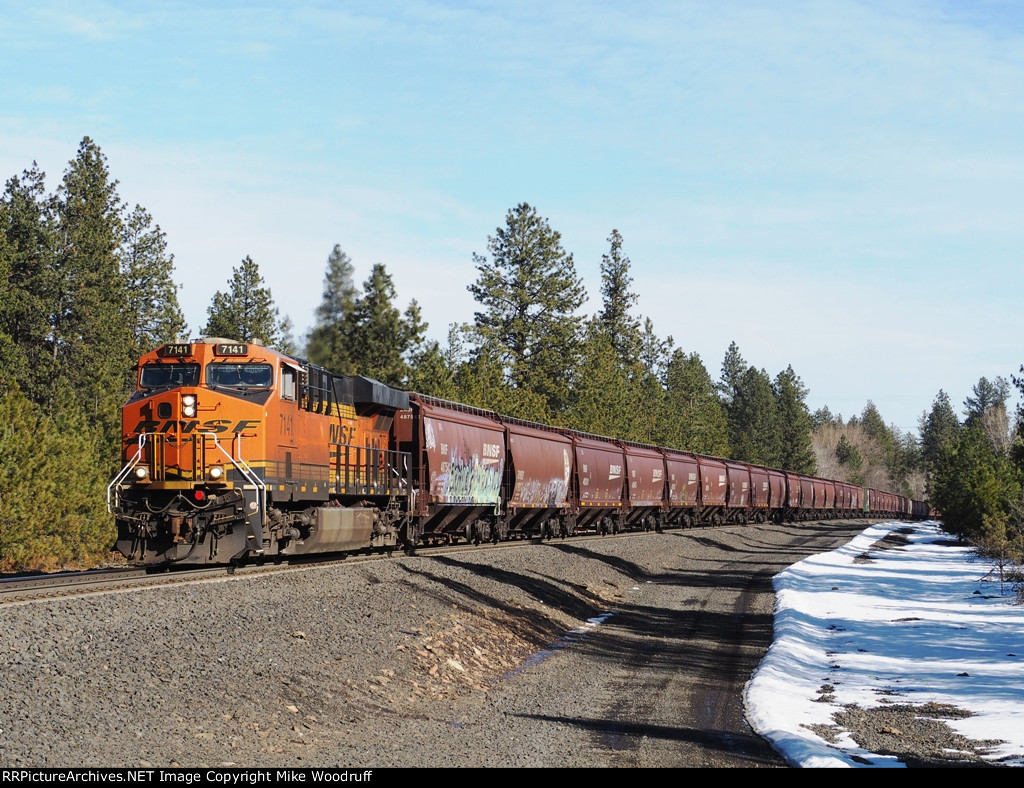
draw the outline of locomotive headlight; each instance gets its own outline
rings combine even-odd
[[[196,414],[196,396],[191,394],[182,396],[182,414],[186,417],[194,417]]]
[[[149,470],[148,466],[140,465],[134,469],[134,474],[136,481],[144,481],[149,478]]]
[[[222,466],[212,466],[208,471],[207,476],[210,481],[218,481],[222,479],[224,474],[224,470]]]

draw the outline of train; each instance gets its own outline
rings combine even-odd
[[[676,449],[643,444],[520,420],[491,411],[394,388],[364,376],[342,375],[256,343],[221,337],[162,344],[139,359],[135,389],[122,408],[122,466],[107,487],[107,507],[117,523],[117,548],[128,560],[145,565],[228,565],[290,556],[400,550],[465,541],[475,543],[713,525],[863,517],[923,519],[930,513],[927,502],[861,486]]]

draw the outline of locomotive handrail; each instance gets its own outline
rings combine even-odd
[[[266,523],[267,517],[266,484],[241,457],[241,434],[236,434],[232,441],[232,445],[237,438],[237,457],[232,456],[220,443],[215,433],[201,433],[205,440],[207,436],[212,437],[214,444],[248,482],[255,487],[258,492],[259,521],[259,530],[256,530],[256,552],[262,554],[263,550],[262,543],[262,526]]]
[[[107,513],[113,514],[113,509],[111,503],[111,495],[112,489],[115,493],[115,503],[119,502],[119,496],[117,493],[117,488],[124,479],[139,462],[141,460],[143,447],[146,441],[146,437],[147,433],[143,432],[139,434],[138,443],[138,447],[133,457],[115,477],[107,487],[106,494]]]
[[[216,433],[200,433],[204,438],[209,437],[213,439],[214,444],[248,482],[261,491],[261,514],[265,515],[265,505],[266,485],[245,461],[241,457],[241,434],[235,436],[238,440],[238,457],[232,456],[220,443]]]

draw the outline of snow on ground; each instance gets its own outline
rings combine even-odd
[[[860,766],[859,758],[881,765],[901,766],[895,759],[863,750],[846,733],[831,744],[806,727],[835,725],[832,715],[850,704],[869,709],[884,704],[951,704],[974,715],[947,721],[956,732],[975,740],[1003,740],[987,757],[993,760],[1015,756],[1008,764],[1024,767],[1024,606],[1016,605],[1013,590],[999,581],[998,570],[967,547],[954,545],[935,521],[914,524],[889,522],[871,526],[848,544],[832,552],[809,557],[780,573],[774,581],[777,596],[774,643],[745,689],[747,721],[794,765],[809,767]]]

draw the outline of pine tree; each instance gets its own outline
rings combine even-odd
[[[658,442],[666,446],[682,450],[724,457],[730,454],[727,423],[711,377],[697,353],[686,354],[680,348],[674,352],[666,373],[665,416]]]
[[[933,402],[931,411],[921,417],[919,424],[921,439],[921,451],[926,468],[931,469],[949,451],[956,440],[960,429],[960,425],[948,395],[944,390],[940,390]]]
[[[126,317],[132,337],[132,356],[136,357],[160,344],[182,338],[188,329],[177,298],[178,286],[173,282],[174,256],[167,253],[166,235],[158,225],[153,225],[151,216],[141,205],[136,205],[132,213],[125,218],[119,254],[121,270],[125,281],[127,305]]]
[[[31,402],[17,389],[0,391],[0,500],[0,572],[40,570],[53,571],[68,565],[91,566],[107,552],[115,537],[112,520],[104,512],[104,491],[108,479],[106,466],[95,460],[105,452],[100,430],[84,412],[80,395],[58,386],[53,415]]]
[[[658,442],[658,436],[662,431],[662,423],[665,405],[665,390],[662,381],[667,362],[656,371],[640,363],[635,363],[631,369],[627,369],[627,394],[630,402],[628,426],[622,437],[638,442],[651,444]]]
[[[488,355],[501,365],[505,379],[510,387],[539,397],[545,405],[544,419],[560,412],[569,398],[566,369],[571,369],[578,352],[581,319],[575,314],[586,298],[583,284],[575,269],[572,256],[562,248],[560,235],[526,202],[507,212],[505,227],[500,227],[488,239],[489,258],[474,253],[473,259],[478,271],[477,281],[468,288],[483,310],[475,313],[475,332],[482,344],[489,345]]]
[[[740,376],[729,410],[729,439],[733,458],[774,468],[780,467],[782,456],[781,433],[777,405],[771,381],[766,371],[750,367]]]
[[[353,365],[349,350],[349,342],[345,333],[347,322],[351,317],[359,293],[353,281],[354,268],[349,257],[339,245],[335,245],[328,258],[324,280],[322,300],[315,313],[315,325],[308,335],[306,353],[311,361],[340,374],[350,373]]]
[[[812,441],[812,418],[806,403],[806,398],[809,392],[790,365],[776,377],[774,389],[779,420],[780,440],[780,469],[811,475],[816,474],[816,464]]]
[[[406,385],[413,391],[448,400],[457,400],[458,396],[454,372],[439,344],[435,339],[424,343],[423,347],[412,356]]]
[[[0,233],[3,237],[5,264],[3,306],[0,315],[0,332],[10,339],[5,341],[10,366],[4,376],[7,386],[16,381],[29,398],[37,404],[52,404],[52,383],[56,376],[52,340],[51,321],[54,314],[56,222],[53,212],[53,200],[45,195],[45,175],[34,165],[20,176],[9,179],[0,205]]]
[[[976,385],[972,387],[973,397],[967,397],[964,402],[965,409],[964,414],[968,423],[980,420],[993,408],[1004,406],[1009,394],[1009,384],[1007,380],[1000,376],[993,381],[989,381],[986,377],[982,377]]]
[[[581,363],[577,371],[574,399],[585,389],[592,406],[603,399],[611,411],[597,420],[616,430],[605,434],[637,442],[654,443],[662,427],[664,396],[663,381],[672,345],[672,338],[663,341],[655,334],[652,321],[648,318],[641,329],[641,321],[631,313],[639,298],[631,289],[630,259],[622,254],[623,239],[618,230],[613,230],[607,240],[610,245],[609,253],[602,256],[602,306],[588,330]],[[602,358],[604,338],[609,343],[618,369],[604,368],[605,362]],[[601,384],[609,390],[603,393],[594,390]]]
[[[286,315],[281,319],[280,326],[280,338],[276,347],[284,354],[294,357],[300,354],[298,346],[293,334],[294,330],[294,326],[290,317]]]
[[[639,298],[631,289],[630,260],[622,254],[623,239],[618,230],[613,229],[608,239],[610,250],[608,254],[602,256],[601,270],[602,278],[602,306],[598,318],[612,345],[621,364],[628,365],[639,357],[641,349],[641,334],[640,321],[630,313]]]
[[[934,467],[930,493],[932,502],[943,514],[944,528],[952,532],[974,541],[999,537],[992,530],[1001,526],[1005,532],[1008,515],[1021,498],[1020,476],[1007,456],[996,451],[979,423],[974,422],[964,426],[959,432],[953,446],[939,458]]]
[[[863,459],[858,449],[847,439],[846,435],[841,435],[836,450],[836,455],[839,462],[848,467],[856,480],[856,476],[860,471],[863,465]]]
[[[539,394],[527,388],[511,388],[507,383],[504,366],[501,360],[502,349],[495,347],[495,343],[482,341],[477,337],[473,340],[476,344],[465,362],[460,365],[455,374],[455,383],[459,402],[526,420],[551,424],[555,421],[550,416],[547,401]]]
[[[13,250],[2,228],[6,226],[6,204],[0,201],[0,391],[15,387],[23,366],[22,357],[7,329],[9,318],[14,309],[11,278]]]
[[[741,378],[749,367],[739,351],[737,342],[731,342],[722,362],[720,380],[717,387],[721,399],[727,411],[733,400],[739,387]]]
[[[965,424],[977,423],[981,425],[996,451],[1005,453],[1009,448],[1009,419],[1006,408],[1006,401],[1009,395],[1009,382],[1000,376],[991,382],[983,376],[972,389],[974,396],[965,398]]]
[[[1014,440],[1011,446],[1011,454],[1014,462],[1019,471],[1024,475],[1024,364],[1018,369],[1022,376],[1012,375],[1011,379],[1020,397],[1016,409],[1015,418]],[[1021,526],[1022,534],[1024,534],[1024,522]],[[1021,512],[1022,520],[1024,520],[1024,512]]]
[[[643,329],[640,336],[640,363],[657,380],[663,382],[667,368],[673,353],[674,340],[671,335],[662,340],[655,332],[653,321],[649,318],[645,318]]]
[[[895,472],[899,464],[898,454],[899,450],[897,438],[894,433],[885,423],[875,404],[869,400],[862,412],[859,421],[865,433],[874,441],[876,448],[876,453],[872,460],[885,466],[891,478],[895,481],[896,477]]]
[[[833,415],[827,405],[823,406],[815,411],[812,415],[812,426],[815,431],[822,427],[828,425],[842,425],[842,415]]]
[[[122,205],[117,193],[117,181],[110,178],[105,157],[95,143],[86,136],[80,145],[76,158],[69,163],[56,197],[57,241],[55,259],[55,305],[51,337],[55,376],[67,382],[82,404],[88,417],[101,426],[105,447],[118,447],[120,437],[120,407],[131,387],[131,374],[135,361],[128,322],[124,317],[127,312],[126,292],[118,258],[118,249],[122,234]],[[107,449],[112,461],[117,449]]]
[[[342,322],[349,345],[349,355],[355,372],[393,386],[405,386],[410,373],[409,360],[420,348],[427,326],[422,320],[419,306],[413,299],[403,315],[393,303],[397,296],[392,279],[383,264],[376,264],[364,284],[362,294],[355,303],[351,313],[351,320]]]
[[[570,403],[564,409],[561,420],[565,426],[589,433],[632,440],[639,440],[634,431],[634,417],[637,411],[631,389],[631,382],[615,348],[614,340],[602,320],[599,318],[588,322],[586,338],[581,347],[580,362],[576,370],[576,379]]]
[[[202,332],[209,337],[220,337],[245,342],[257,341],[269,347],[280,348],[283,332],[278,310],[274,304],[270,289],[265,287],[258,265],[247,255],[238,267],[233,269],[227,292],[217,291],[208,310],[208,321]]]

